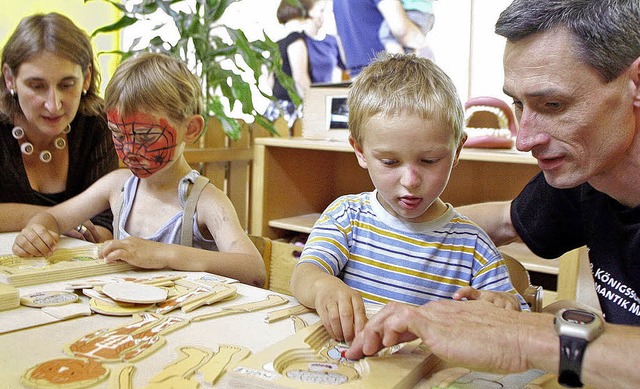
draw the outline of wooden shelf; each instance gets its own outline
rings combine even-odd
[[[335,140],[311,139],[299,137],[280,138],[271,137],[267,138],[256,138],[255,144],[274,147],[283,147],[299,149],[316,150],[347,152],[352,153],[353,149],[349,143],[345,141]],[[485,149],[463,148],[460,158],[460,160],[523,164],[537,165],[537,160],[528,153],[521,152],[515,149]]]
[[[310,234],[314,224],[322,214],[318,213],[312,213],[303,215],[278,219],[272,220],[267,223],[271,227],[283,229],[296,232],[305,233]]]

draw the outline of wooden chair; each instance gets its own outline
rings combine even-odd
[[[262,287],[265,289],[269,289],[270,283],[271,264],[271,260],[272,242],[270,238],[262,236],[249,235],[249,237],[256,247],[260,253],[263,259],[265,265],[266,271],[266,278],[265,285]]]
[[[516,259],[506,254],[502,253],[503,258],[508,268],[511,281],[514,287],[520,294],[528,304],[533,312],[541,312],[543,305],[543,290],[542,286],[537,286],[531,285],[529,274],[525,267]]]

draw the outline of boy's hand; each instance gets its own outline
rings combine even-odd
[[[42,225],[38,224],[32,224],[32,225],[25,227],[17,236],[12,247],[13,253],[21,257],[25,257],[42,256],[46,257],[52,255],[57,245],[60,235],[53,231],[49,230]]]
[[[355,336],[355,334],[363,329],[367,319],[363,300],[360,294],[345,284],[339,279],[335,278],[336,282],[332,282],[321,289],[319,289],[315,299],[315,308],[323,324],[330,336],[334,339],[351,342]]]
[[[99,258],[104,258],[107,263],[115,262],[121,260],[137,267],[151,269],[161,269],[167,267],[163,260],[166,256],[167,245],[165,244],[130,236],[121,240],[110,240],[103,243],[99,253]]]
[[[518,311],[520,310],[520,304],[516,296],[506,292],[502,292],[478,290],[470,286],[465,286],[456,291],[453,296],[453,300],[463,300],[461,299],[473,300],[486,301],[495,305],[498,307]]]

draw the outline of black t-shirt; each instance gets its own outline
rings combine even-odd
[[[305,40],[305,35],[299,32],[292,32],[284,38],[277,42],[282,60],[282,71],[288,75],[292,77],[292,70],[287,51],[290,45],[299,40]],[[280,100],[286,100],[291,101],[288,91],[282,85],[276,77],[275,79],[275,83],[273,87],[273,96]]]
[[[587,183],[571,189],[558,189],[551,187],[541,173],[533,178],[511,205],[511,219],[516,230],[524,242],[535,254],[544,258],[556,258],[570,250],[586,245],[589,250],[589,256],[597,294],[606,320],[611,323],[640,325],[640,296],[635,292],[640,291],[640,207],[632,208],[625,207],[609,196],[596,190]]]

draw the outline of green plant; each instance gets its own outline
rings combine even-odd
[[[291,78],[282,71],[282,63],[277,44],[265,35],[263,40],[249,41],[241,30],[231,28],[220,23],[220,19],[231,4],[239,0],[154,0],[130,1],[125,4],[118,0],[96,0],[110,3],[124,14],[117,22],[96,29],[91,35],[118,31],[144,21],[157,20],[158,11],[169,17],[170,22],[158,22],[152,30],[153,34],[169,23],[173,23],[179,36],[176,43],[169,42],[158,35],[152,37],[144,49],[136,49],[142,38],[136,37],[130,49],[101,52],[121,55],[123,60],[139,51],[150,50],[167,52],[184,60],[200,78],[202,82],[207,114],[216,117],[221,123],[225,133],[233,139],[238,139],[241,129],[239,121],[226,113],[239,104],[243,113],[252,117],[256,123],[275,133],[274,125],[259,112],[254,107],[252,90],[257,91],[267,98],[272,99],[272,93],[263,91],[259,85],[259,78],[265,74],[274,74],[287,89],[297,105],[301,103]],[[294,4],[299,4],[297,0],[286,0]],[[85,3],[95,0],[84,0]]]

